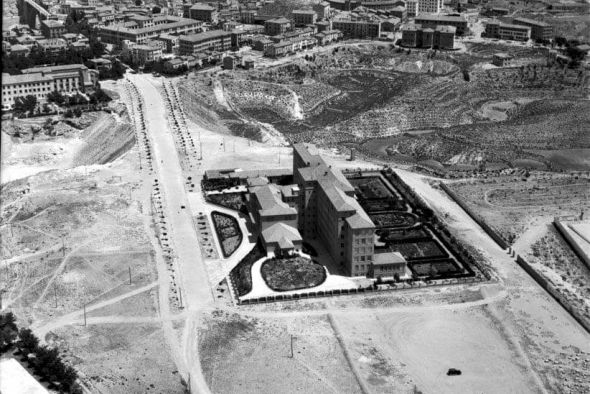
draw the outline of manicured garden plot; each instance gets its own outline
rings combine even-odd
[[[240,184],[239,179],[233,178],[219,178],[215,179],[202,179],[202,187],[203,191],[219,191],[237,186]]]
[[[206,196],[206,200],[211,203],[225,207],[231,209],[238,211],[244,211],[246,208],[246,202],[245,197],[243,193],[223,193],[221,194],[211,194]]]
[[[384,184],[382,180],[378,177],[363,177],[361,178],[350,178],[349,181],[360,193],[360,198],[368,200],[374,199],[391,198],[395,197],[392,193]]]
[[[298,256],[286,258],[274,258],[264,262],[261,268],[262,276],[268,286],[275,291],[288,291],[309,288],[317,286],[324,282],[326,278],[326,273],[324,267],[317,262]]]
[[[464,272],[458,264],[452,259],[444,259],[446,260],[432,261],[423,261],[410,263],[409,267],[415,276],[420,277],[425,277],[431,279],[437,279],[456,276],[461,274]]]
[[[414,239],[427,238],[431,236],[422,228],[418,227],[419,228],[403,229],[385,229],[377,230],[377,233],[381,242],[392,242]]]
[[[238,296],[243,296],[249,293],[252,289],[252,275],[251,271],[254,263],[265,256],[266,256],[266,251],[259,240],[256,245],[240,262],[237,266],[233,268],[230,274],[232,280],[235,286]]]
[[[363,200],[361,197],[359,203],[367,213],[373,213],[387,211],[406,211],[406,205],[404,201],[390,198],[367,200]]]
[[[440,247],[436,241],[432,240],[426,240],[422,241],[393,243],[389,244],[389,250],[401,253],[406,260],[423,259],[428,259],[444,257],[448,257],[447,253]]]
[[[215,211],[211,214],[216,232],[221,244],[224,257],[226,258],[232,255],[239,246],[242,240],[242,234],[237,221],[234,217]]]
[[[404,212],[386,212],[388,213],[370,214],[369,215],[376,227],[409,227],[414,225],[417,221],[416,216],[412,214]]]

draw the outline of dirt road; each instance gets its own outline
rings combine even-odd
[[[184,180],[181,166],[171,130],[167,121],[166,105],[157,85],[159,81],[140,75],[130,75],[129,80],[136,86],[144,100],[146,108],[144,115],[146,122],[148,134],[154,150],[154,159],[155,169],[164,197],[164,210],[179,270],[179,278],[185,302],[185,307],[189,312],[189,320],[185,326],[189,328],[200,310],[213,302],[213,297],[205,266],[200,253],[198,239],[193,227],[189,205],[183,184]],[[198,347],[183,348],[191,387],[194,393],[209,393],[209,389],[202,374],[198,354]]]

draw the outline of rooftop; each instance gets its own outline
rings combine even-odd
[[[297,214],[296,210],[281,200],[281,190],[275,185],[268,185],[260,186],[252,188],[250,192],[254,195],[260,207],[260,216],[264,217],[280,215],[295,215]]]
[[[228,32],[220,30],[212,30],[204,32],[188,35],[184,35],[180,37],[180,40],[192,42],[198,42],[206,40],[218,38],[231,36],[231,32]]]
[[[2,85],[10,85],[26,83],[39,82],[50,81],[54,80],[49,76],[46,76],[39,72],[35,73],[30,73],[18,75],[11,75],[6,73],[2,73]]]
[[[278,243],[281,249],[293,248],[294,245],[293,242],[301,242],[302,238],[298,230],[290,226],[283,223],[277,223],[262,231],[262,236],[266,244]]]
[[[467,23],[466,19],[460,16],[455,16],[435,15],[420,15],[415,18],[416,21],[420,20],[421,21],[444,22],[446,22]]]
[[[406,262],[405,258],[398,252],[388,252],[386,253],[375,253],[373,257],[373,264],[378,265],[388,265],[401,264],[405,264]]]
[[[523,17],[519,18],[515,18],[514,17],[513,22],[518,22],[522,23],[529,24],[541,27],[547,27],[552,26],[549,24],[544,22],[531,19],[527,18],[521,18]]]

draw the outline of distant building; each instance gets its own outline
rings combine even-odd
[[[62,38],[52,38],[50,39],[43,39],[37,41],[37,46],[45,52],[50,53],[58,53],[64,51],[69,47],[67,41]]]
[[[444,0],[418,0],[418,13],[427,13],[436,14],[440,13],[444,6],[443,1]]]
[[[389,16],[390,15],[400,19],[401,21],[405,21],[408,17],[408,13],[406,7],[401,6],[397,6],[388,12]]]
[[[291,24],[289,20],[283,17],[279,17],[281,18],[276,18],[268,20],[264,23],[265,29],[265,33],[270,36],[272,36],[285,33],[287,31],[291,28]]]
[[[424,28],[420,25],[409,25],[402,28],[402,46],[417,48],[454,49],[454,44],[455,28],[451,26],[438,26],[434,29],[428,28]]]
[[[439,26],[451,26],[456,28],[456,35],[460,36],[466,33],[467,31],[468,24],[466,19],[462,17],[458,16],[429,15],[428,15],[420,15],[415,18],[415,24],[420,25],[424,28],[430,28],[434,29]]]
[[[318,45],[326,45],[336,41],[342,38],[342,32],[338,30],[325,30],[321,32],[316,34],[315,36]]]
[[[89,70],[86,66],[78,64],[69,65],[31,68],[22,70],[20,75],[16,75],[2,74],[2,108],[5,110],[12,109],[16,98],[31,95],[35,96],[40,103],[46,101],[47,95],[53,91],[57,91],[64,94],[69,94],[92,91],[98,84],[98,71],[94,70]]]
[[[525,41],[529,41],[531,33],[531,28],[527,26],[514,24],[508,24],[497,21],[491,21],[486,24],[485,29],[485,37],[490,38],[494,38],[506,40]]]
[[[242,10],[240,13],[240,21],[243,23],[250,24],[254,24],[255,22],[255,18],[257,14],[257,11],[253,10]]]
[[[196,4],[189,8],[189,15],[190,19],[192,19],[210,23],[214,23],[214,24],[218,22],[218,14],[217,9],[206,4]]]
[[[98,35],[104,43],[114,44],[120,48],[125,40],[141,44],[150,39],[154,39],[163,34],[189,34],[198,31],[203,23],[199,21],[167,15],[153,18],[153,25],[146,27],[138,27],[137,22],[131,22],[135,25],[115,24],[98,28]],[[138,21],[145,24],[144,21]]]
[[[311,10],[294,10],[291,15],[295,26],[303,26],[310,25],[315,23],[317,19],[317,15],[315,11]]]
[[[150,45],[129,43],[130,44],[124,44],[124,50],[127,53],[133,64],[139,65],[143,65],[157,61],[162,57],[162,48],[159,46],[154,46]]]
[[[367,275],[374,278],[392,279],[396,277],[404,277],[407,272],[407,262],[403,256],[398,252],[388,252],[384,253],[376,253],[368,271]]]
[[[321,19],[325,19],[329,18],[330,14],[330,5],[327,1],[323,1],[321,2],[312,6],[312,7],[316,14],[317,14],[317,18]]]
[[[513,18],[513,24],[527,26],[531,28],[531,38],[535,40],[539,39],[546,40],[552,40],[554,36],[554,31],[553,26],[547,23],[526,18]]]
[[[317,40],[313,37],[297,37],[299,38],[294,38],[272,44],[267,47],[264,53],[265,56],[274,58],[282,56],[300,51],[304,49],[311,48],[317,44]]]
[[[418,0],[406,0],[406,9],[408,17],[414,17],[418,15],[419,9]]]
[[[183,55],[191,55],[204,52],[208,50],[222,52],[230,49],[235,46],[232,37],[233,33],[220,30],[213,30],[205,32],[189,35],[181,36],[179,39],[179,53]]]
[[[510,55],[506,53],[496,53],[493,55],[492,64],[493,64],[499,67],[503,67],[511,65],[512,62],[514,58]]]
[[[332,20],[332,28],[341,31],[344,37],[349,38],[378,38],[381,33],[381,22],[374,20],[367,20],[348,18],[341,18]]]
[[[45,20],[41,21],[40,28],[41,26],[41,31],[44,37],[49,39],[54,38],[59,38],[67,32],[66,27],[63,21],[48,19],[50,20]]]
[[[489,8],[484,8],[481,12],[483,15],[488,16],[494,17],[499,16],[503,16],[508,15],[511,11],[507,8],[493,7]]]

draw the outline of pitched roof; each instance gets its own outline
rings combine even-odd
[[[277,243],[279,244],[279,247],[284,249],[294,247],[293,242],[301,242],[302,238],[298,230],[290,226],[283,223],[277,223],[262,231],[262,235],[263,239],[266,244]]]
[[[398,252],[387,252],[385,253],[375,253],[373,257],[373,264],[378,265],[386,265],[401,264],[405,264],[406,262],[405,258]]]
[[[295,215],[297,214],[296,210],[281,200],[281,191],[277,186],[270,184],[271,185],[260,186],[252,188],[251,192],[256,199],[260,208],[260,216],[264,217],[280,215]]]

